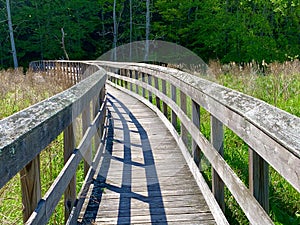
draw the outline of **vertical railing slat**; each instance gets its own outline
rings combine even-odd
[[[211,142],[214,148],[218,151],[221,156],[223,156],[224,152],[223,147],[223,141],[224,137],[223,130],[223,125],[218,119],[211,115]],[[212,190],[215,197],[219,205],[223,212],[225,212],[224,191],[224,184],[222,180],[214,169],[212,171]]]
[[[269,210],[269,166],[267,162],[259,155],[253,150],[249,147],[249,187],[250,191],[257,200],[265,210],[268,214]]]
[[[177,86],[171,85],[171,86],[171,98],[176,104],[177,100],[176,87]],[[171,117],[171,122],[175,129],[177,128],[177,116],[175,112],[173,111],[172,110]]]
[[[182,91],[180,89],[180,106],[182,111],[186,114],[187,114],[187,99],[186,94]],[[188,146],[188,132],[184,125],[181,122],[181,137],[186,146]]]
[[[192,100],[192,119],[193,123],[199,130],[200,133],[200,108],[199,104]],[[201,171],[201,168],[201,151],[195,140],[192,140],[192,154],[194,161]]]
[[[38,202],[41,198],[41,191],[40,170],[40,156],[38,155],[37,157],[28,164],[20,171],[21,189],[22,193],[23,215],[23,222],[25,223],[28,219],[37,206]]]
[[[67,221],[75,202],[76,198],[76,175],[74,175],[71,179],[71,180],[68,186],[65,191],[64,196],[65,216],[65,222]],[[75,136],[73,124],[72,122],[65,130],[64,133],[64,163],[66,163],[73,152],[75,148]]]

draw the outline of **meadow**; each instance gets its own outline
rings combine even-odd
[[[232,64],[224,66],[217,62],[211,62],[210,67],[215,75],[207,78],[220,84],[258,98],[283,110],[300,117],[300,62],[296,60],[292,62],[281,63],[273,63],[267,66],[266,70],[262,72],[258,65],[248,64],[242,68],[236,64]],[[70,86],[63,84],[52,77],[42,73],[37,74],[30,71],[24,75],[22,69],[17,70],[8,70],[0,72],[0,92],[1,96],[0,103],[0,119],[1,119],[64,90]],[[296,225],[300,224],[300,194],[279,175],[274,169],[270,168],[270,215],[275,224],[289,224]],[[18,174],[3,188],[0,191],[0,224],[22,224],[22,206],[20,184],[20,178]],[[248,186],[248,147],[241,139],[228,129],[225,129],[225,133],[224,158],[244,182]],[[63,139],[61,134],[41,155],[41,169],[42,195],[49,188],[63,166]],[[229,192],[226,190],[226,214],[229,218],[230,224],[248,224],[248,221]],[[210,135],[209,120],[209,114],[202,109],[201,130],[208,139]],[[61,224],[64,218],[62,201],[58,206],[49,223],[50,224]],[[83,180],[82,163],[79,168],[78,179],[78,185]],[[209,165],[204,173],[208,181],[210,180],[210,170]]]

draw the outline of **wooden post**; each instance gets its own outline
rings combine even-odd
[[[91,121],[90,108],[90,104],[88,104],[86,108],[83,110],[82,115],[82,122],[83,136],[90,125]],[[84,160],[84,177],[86,176],[90,167],[92,160],[92,149],[90,144],[87,149],[84,151],[86,151],[84,155],[83,154]]]
[[[132,70],[128,70],[129,72],[129,76],[132,80],[133,76],[133,71]],[[131,81],[130,84],[130,91],[133,91],[133,85]]]
[[[137,71],[135,71],[135,79],[138,80],[139,78],[139,72]],[[135,90],[138,95],[139,93],[139,87],[136,83],[135,88]]]
[[[23,214],[23,222],[25,223],[28,219],[37,206],[38,203],[41,198],[41,192],[40,171],[40,159],[39,154],[38,156],[23,168],[20,172],[21,187],[22,193]]]
[[[222,157],[224,155],[223,144],[223,125],[218,119],[211,115],[211,142],[213,146],[219,153]],[[219,205],[223,212],[225,212],[224,191],[224,184],[223,182],[215,170],[213,168],[212,173],[212,190],[215,197]]]
[[[74,175],[71,179],[69,184],[64,193],[64,197],[65,215],[65,222],[67,221],[75,202],[76,198],[76,175]],[[75,136],[73,126],[73,124],[71,124],[65,129],[64,134],[64,163],[66,163],[73,152],[75,148]]]
[[[163,106],[162,111],[166,118],[168,117],[167,106],[168,105],[164,102],[163,101]],[[162,91],[164,95],[167,95],[166,84],[166,80],[163,80],[162,78]]]
[[[257,200],[265,210],[268,214],[269,210],[269,166],[267,162],[259,155],[252,149],[249,146],[249,187],[250,191]]]
[[[148,98],[151,103],[153,103],[152,94],[152,92],[148,91]],[[148,83],[151,87],[152,85],[152,75],[149,75],[148,73]]]
[[[161,110],[160,99],[160,98],[156,96],[156,107]],[[158,91],[159,89],[159,82],[157,77],[154,77],[155,85],[155,87]]]
[[[99,96],[101,95],[101,91],[99,94],[100,95],[96,95],[93,100],[94,115],[94,119],[98,113],[100,109],[100,105]],[[102,137],[98,136],[98,132],[96,136],[95,134],[94,141],[95,150],[97,150],[100,144],[100,138]]]
[[[197,104],[193,99],[192,101],[192,119],[193,123],[199,130],[200,133],[200,108],[199,104]],[[199,170],[202,170],[201,165],[201,151],[199,147],[195,141],[196,140],[192,140],[192,154],[194,161],[199,168]]]
[[[142,95],[145,99],[146,97],[146,92],[145,88],[142,88]],[[145,82],[145,75],[146,74],[142,73],[142,82]]]
[[[186,115],[187,113],[187,98],[185,93],[180,90],[180,106],[182,110]],[[181,137],[186,146],[188,146],[188,132],[187,130],[181,122]]]
[[[171,120],[172,124],[176,130],[177,127],[177,116],[175,112],[173,110],[171,114]],[[177,102],[176,99],[177,98],[176,93],[176,87],[173,85],[171,85],[171,96],[172,100],[176,103]]]

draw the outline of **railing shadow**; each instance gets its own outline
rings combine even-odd
[[[118,193],[119,197],[118,213],[117,224],[131,224],[132,206],[132,200],[141,202],[148,205],[149,212],[147,212],[151,219],[151,224],[167,224],[166,216],[161,191],[149,138],[146,131],[135,116],[130,111],[120,100],[109,94],[108,95],[108,102],[110,106],[108,108],[110,125],[109,125],[106,149],[96,180],[94,181],[94,185],[91,196],[82,221],[80,224],[90,224],[96,220],[97,214],[101,215],[101,209],[100,204],[106,190],[114,193]],[[132,188],[133,182],[133,167],[144,170],[147,188],[146,194],[134,192]],[[123,164],[122,172],[121,185],[119,186],[107,181],[107,177],[113,160]],[[122,143],[124,147],[124,151],[123,158],[119,157],[113,156],[113,143]],[[140,148],[145,163],[136,162],[132,160],[132,148]],[[138,133],[141,144],[136,144],[131,141],[131,132]],[[116,128],[123,133],[123,140],[118,140],[114,138]],[[119,120],[123,126],[121,128],[114,125],[114,122]],[[132,124],[138,130],[136,131],[132,131]],[[131,124],[131,128],[129,129],[129,124]],[[126,114],[128,118],[124,118]]]

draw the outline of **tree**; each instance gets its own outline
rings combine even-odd
[[[146,0],[146,27],[145,25],[146,29],[146,33],[145,48],[145,54],[144,61],[148,61],[149,51],[149,43],[150,27],[150,0]]]
[[[7,15],[8,23],[10,38],[12,53],[14,65],[15,70],[18,66],[18,63],[16,50],[15,46],[13,30],[12,23],[10,8],[10,5],[9,0],[6,0]]]

